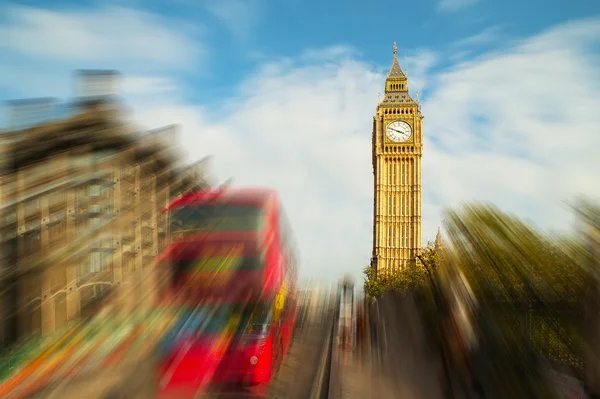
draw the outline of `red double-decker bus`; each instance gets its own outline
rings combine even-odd
[[[211,191],[190,193],[172,202],[167,209],[169,220],[169,244],[159,260],[159,266],[168,272],[167,288],[162,292],[160,304],[169,303],[177,319],[162,346],[159,373],[162,391],[187,385],[202,389],[211,383],[255,385],[269,382],[282,364],[291,342],[296,320],[297,260],[293,236],[278,195],[275,190],[258,188],[228,188]]]

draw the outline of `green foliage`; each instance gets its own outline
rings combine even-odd
[[[363,273],[365,277],[363,288],[365,295],[369,298],[376,298],[382,295],[387,289],[387,282],[384,282],[377,278],[377,271],[373,266],[369,265],[363,269]]]
[[[388,291],[395,291],[400,293],[404,293],[411,288],[418,287],[422,287],[430,282],[427,274],[427,270],[421,261],[417,261],[416,265],[411,267],[395,271],[383,271],[378,274],[372,266],[368,266],[362,271],[365,276],[364,287],[365,295],[370,298],[376,298]],[[437,252],[433,243],[429,243],[422,251],[421,256],[431,269],[436,270],[439,263]]]
[[[550,239],[526,224],[492,206],[481,204],[475,204],[456,211],[447,211],[447,229],[453,249],[453,261],[463,272],[474,290],[485,297],[492,296],[494,301],[529,301],[541,303],[573,302],[579,292],[586,275],[573,258],[564,242]]]
[[[446,312],[455,295],[474,298],[474,302],[462,302],[472,306],[472,317],[480,345],[494,362],[490,366],[497,377],[512,386],[509,397],[552,397],[549,392],[540,395],[545,386],[539,373],[537,354],[541,351],[547,359],[559,362],[577,372],[581,372],[583,342],[587,339],[588,343],[596,340],[597,330],[590,330],[587,338],[584,329],[590,322],[581,316],[597,317],[600,300],[598,250],[600,243],[600,207],[588,201],[580,200],[574,207],[582,222],[578,235],[571,237],[544,234],[534,227],[488,204],[474,203],[455,210],[448,210],[446,216],[446,235],[449,239],[447,247],[440,247],[430,243],[421,250],[416,266],[391,273],[377,273],[371,266],[364,269],[365,278],[364,291],[368,297],[377,297],[390,290],[403,292],[412,287],[419,287],[419,302],[430,335],[440,342],[451,340],[444,329]],[[525,375],[517,370],[530,370]],[[466,279],[466,286],[458,282]]]
[[[541,350],[549,359],[560,360],[579,357],[578,348],[580,340],[579,329],[585,293],[585,285],[590,275],[581,265],[577,253],[581,250],[577,240],[544,235],[533,227],[491,205],[478,203],[447,211],[446,226],[450,247],[448,263],[462,272],[474,293],[478,304],[477,319],[481,337],[485,337],[486,345],[496,356],[497,362],[493,365],[498,375],[510,380],[511,369],[535,369],[534,358],[526,354],[532,349]],[[516,348],[509,357],[501,358],[499,354],[505,352],[507,347]],[[564,361],[565,365],[574,366]]]
[[[441,248],[436,248],[435,243],[428,242],[426,246],[422,249],[418,260],[418,264],[422,267],[428,268],[433,272],[437,271],[437,270],[441,264],[442,258]],[[423,264],[423,260],[427,264],[425,265]]]

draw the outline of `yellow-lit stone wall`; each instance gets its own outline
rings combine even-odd
[[[141,150],[140,140],[125,132],[121,140],[125,143],[122,148],[100,149],[84,145],[74,145],[34,163],[25,143],[18,148],[22,154],[20,162],[23,166],[10,173],[4,173],[0,182],[0,228],[2,244],[14,236],[18,255],[11,259],[3,258],[0,298],[2,305],[0,317],[0,344],[7,343],[10,306],[3,305],[16,302],[17,318],[9,321],[17,324],[19,337],[53,333],[97,305],[108,291],[110,301],[127,313],[143,304],[150,305],[156,288],[151,278],[153,261],[166,244],[167,219],[158,212],[177,194],[196,186],[192,178],[186,187],[168,158],[161,158],[163,150],[158,144],[148,145]],[[92,109],[76,117],[19,132],[21,143],[36,141],[36,137],[59,137],[64,134],[78,135],[109,135],[104,142],[111,144],[115,129],[124,129],[111,117],[93,115],[98,111]],[[98,119],[96,130],[89,128],[78,131],[77,122],[84,117],[91,120]],[[162,174],[161,183],[156,183]]]
[[[374,199],[374,228],[372,264],[376,266],[379,272],[398,270],[414,264],[421,242],[422,209],[421,162],[423,147],[422,122],[423,118],[418,101],[413,100],[408,92],[408,79],[400,69],[395,50],[392,68],[386,80],[384,99],[378,103],[374,118],[373,145]],[[410,126],[410,136],[401,142],[390,139],[386,133],[390,124],[401,120]]]

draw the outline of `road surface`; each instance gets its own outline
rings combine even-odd
[[[323,347],[327,333],[327,320],[321,317],[316,317],[297,330],[293,341],[286,358],[273,382],[265,387],[258,387],[251,390],[243,390],[215,393],[202,397],[206,399],[211,398],[228,399],[253,397],[262,398],[306,399],[310,396],[319,362],[323,354]],[[84,397],[88,399],[151,399],[155,397],[154,389],[156,380],[154,376],[152,362],[147,360],[133,364],[121,365],[108,369],[98,370],[68,382],[57,384],[39,392],[29,399],[80,399]]]

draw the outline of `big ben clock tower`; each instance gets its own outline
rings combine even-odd
[[[393,64],[386,78],[384,98],[379,101],[373,121],[372,146],[372,161],[374,177],[374,211],[373,250],[371,264],[379,273],[395,271],[414,265],[417,253],[421,246],[421,200],[422,196],[421,183],[421,160],[423,147],[422,132],[422,115],[418,101],[413,100],[409,94],[407,77],[400,67],[397,56],[397,47],[394,42],[393,51]]]

